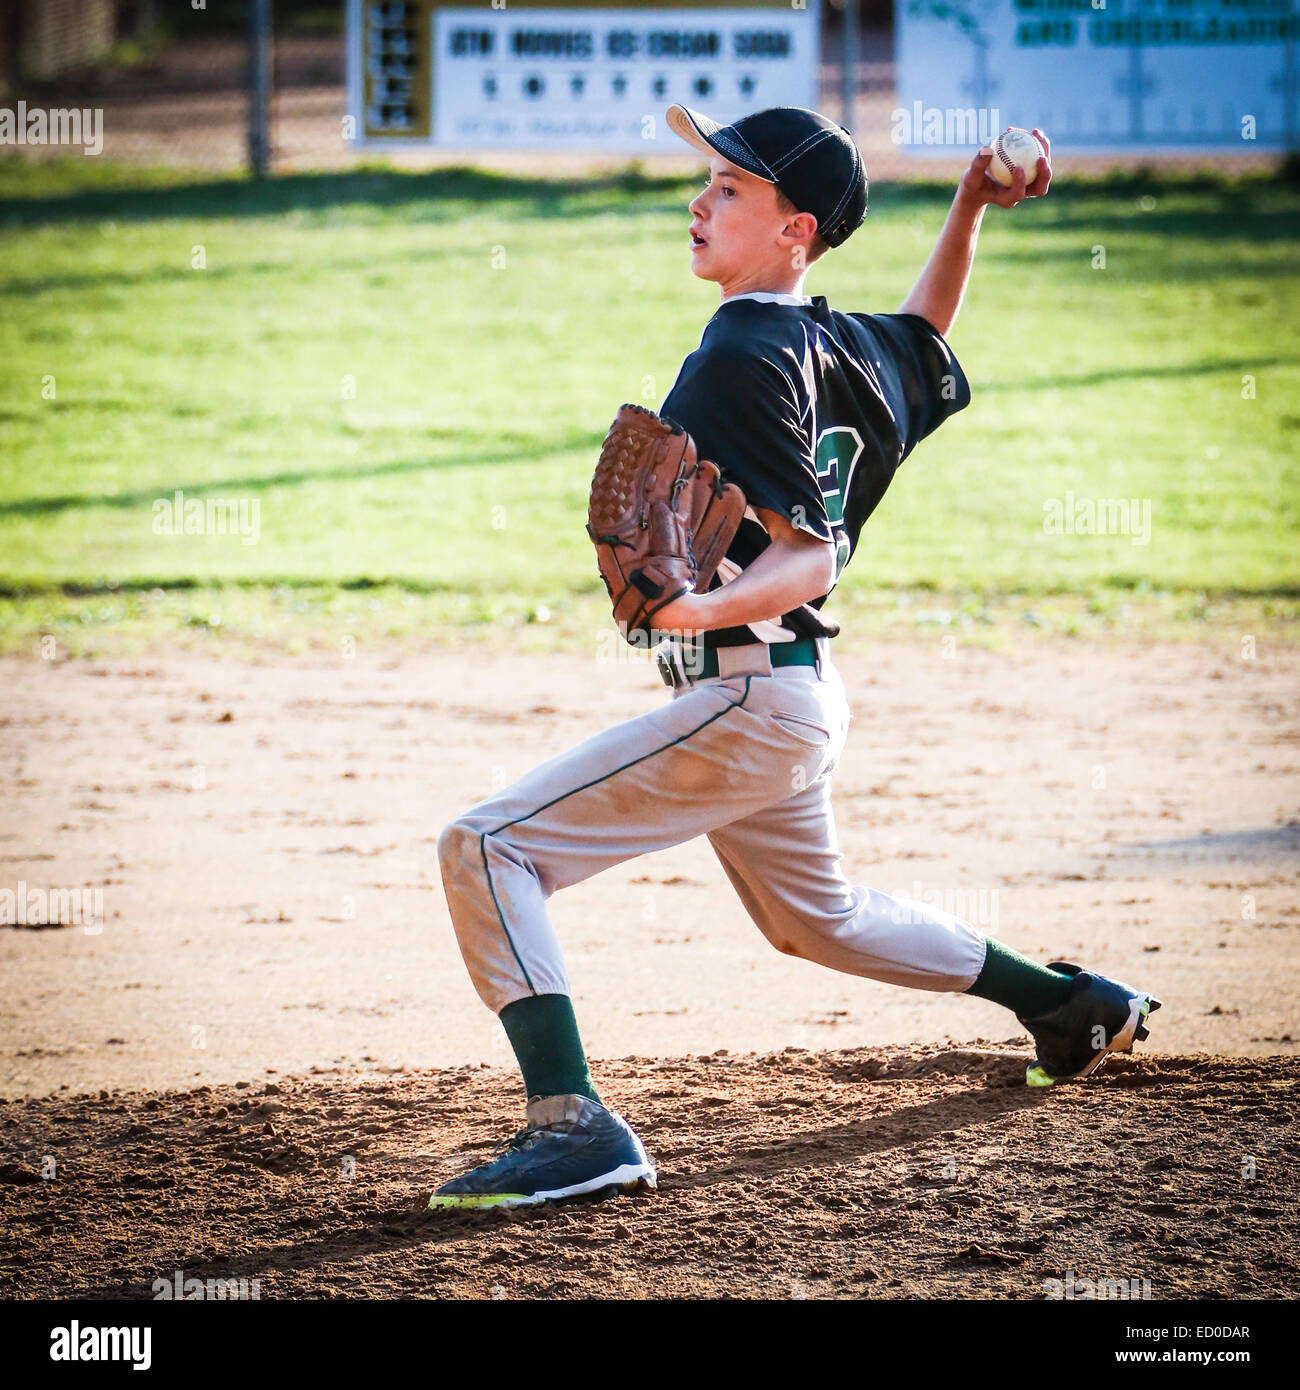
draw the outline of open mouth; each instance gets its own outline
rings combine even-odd
[[[707,241],[696,233],[691,232],[692,249],[698,249],[708,245]]]

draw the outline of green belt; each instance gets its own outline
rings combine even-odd
[[[818,660],[817,645],[815,639],[801,639],[791,642],[770,644],[768,650],[772,668],[794,666],[816,666]],[[716,678],[719,674],[717,648],[705,648],[697,671],[694,659],[688,662],[693,680]],[[667,684],[677,683],[669,678],[669,674],[665,669],[664,677]]]

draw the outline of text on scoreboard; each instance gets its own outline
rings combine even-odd
[[[1300,0],[897,0],[896,53],[898,125],[907,137],[895,141],[917,156],[941,152],[944,113],[960,109],[995,110],[1001,125],[1040,126],[1061,148],[1254,151],[1295,147],[1300,86]]]
[[[503,9],[437,3],[433,0],[351,0],[349,11],[349,99],[356,144],[631,151],[637,153],[686,149],[663,125],[663,111],[676,102],[701,108],[714,118],[728,122],[750,111],[776,105],[816,106],[820,44],[820,1],[698,6],[547,6],[512,3]]]

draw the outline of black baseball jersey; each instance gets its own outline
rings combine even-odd
[[[687,358],[659,412],[689,430],[700,456],[717,462],[725,479],[740,486],[751,506],[779,512],[798,527],[837,546],[836,580],[854,552],[861,528],[881,500],[898,467],[919,441],[971,401],[967,379],[942,336],[923,317],[907,314],[873,315],[835,312],[820,295],[807,304],[738,298],[723,304],[706,327],[699,348]],[[825,596],[783,617],[779,626],[765,622],[707,633],[708,646],[834,635],[839,629],[816,614]],[[714,584],[733,578],[769,544],[767,531],[747,513]]]

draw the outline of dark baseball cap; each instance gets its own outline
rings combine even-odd
[[[776,185],[798,210],[815,215],[819,234],[830,247],[840,246],[863,222],[867,209],[868,181],[859,150],[848,131],[817,112],[802,107],[776,107],[752,114],[725,126],[696,111],[675,104],[667,110],[667,123],[676,134],[706,155],[719,154],[743,170]]]

